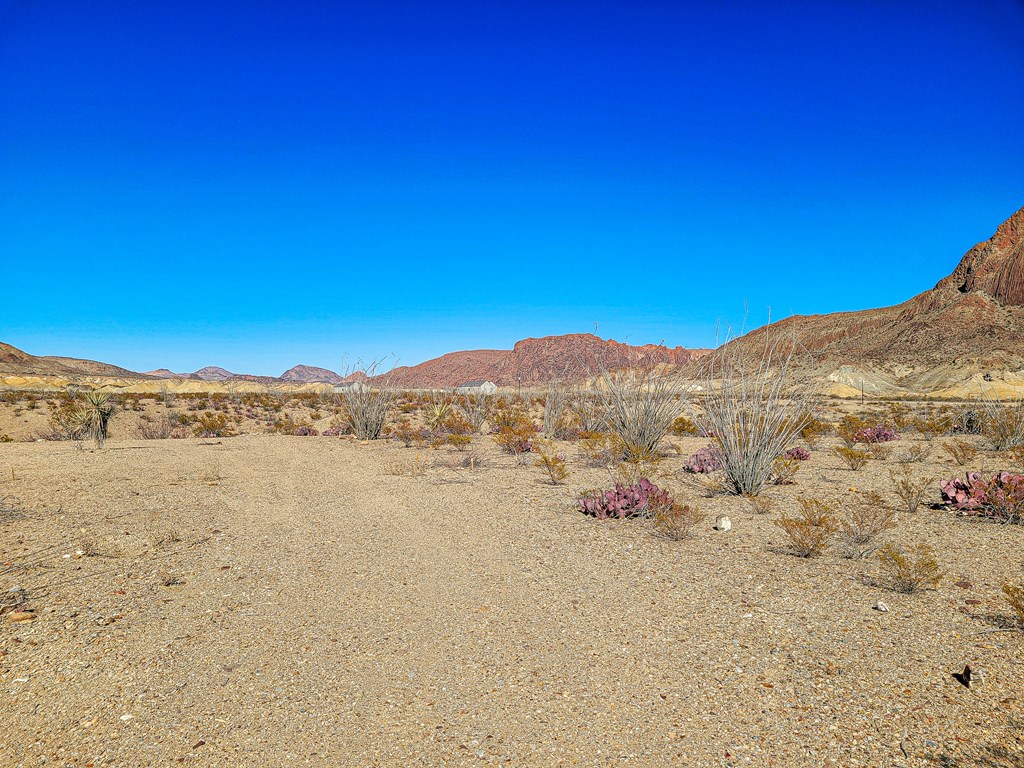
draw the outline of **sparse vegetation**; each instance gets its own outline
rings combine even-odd
[[[962,438],[958,438],[949,441],[943,442],[942,446],[945,452],[960,466],[964,466],[974,459],[978,452],[978,448],[971,442]]]
[[[680,541],[690,538],[693,534],[693,528],[706,517],[702,512],[685,504],[672,503],[667,505],[656,505],[653,509],[653,529],[656,535],[674,541]]]
[[[909,594],[928,589],[934,589],[941,582],[943,575],[933,549],[924,543],[906,548],[891,544],[887,544],[878,551],[878,558],[881,564],[883,584],[894,591]]]
[[[893,490],[902,503],[901,508],[909,514],[915,513],[928,494],[933,480],[932,478],[922,479],[917,479],[905,465],[899,472],[890,473]]]
[[[667,435],[681,408],[675,378],[659,371],[652,366],[613,371],[603,370],[593,396],[603,404],[605,421],[610,431],[617,436],[625,458],[638,457],[657,452],[660,441]]]
[[[582,513],[600,519],[616,518],[620,519],[638,516],[649,516],[656,509],[672,506],[675,500],[669,494],[647,479],[642,479],[631,485],[616,484],[613,489],[596,491],[577,499],[577,508]]]
[[[797,500],[801,508],[800,514],[794,517],[784,516],[776,523],[785,533],[789,540],[792,553],[798,556],[807,558],[819,555],[831,545],[832,538],[836,532],[835,507],[830,502],[815,498],[801,498]]]
[[[871,454],[868,450],[845,446],[835,446],[832,451],[853,471],[859,471],[866,465],[871,458]]]
[[[876,540],[882,533],[895,527],[895,512],[885,506],[884,500],[879,493],[872,491],[861,493],[845,508],[839,518],[839,536],[847,556],[853,558],[863,558],[875,551],[877,547]]]
[[[812,389],[805,387],[791,394],[786,391],[788,375],[795,350],[795,342],[785,343],[767,337],[759,359],[753,360],[737,344],[727,344],[711,356],[704,370],[705,394],[701,409],[694,414],[694,420],[704,433],[713,436],[722,454],[727,486],[734,494],[757,494],[770,481],[775,460],[810,421]]]
[[[544,470],[553,485],[560,485],[570,476],[565,456],[557,453],[552,443],[547,440],[535,440],[534,449],[538,456],[534,463],[538,467]]]
[[[1015,614],[1020,628],[1024,631],[1024,583],[1016,584],[1009,582],[1005,582],[1002,586],[1002,590],[1008,604]]]

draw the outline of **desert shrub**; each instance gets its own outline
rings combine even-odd
[[[673,422],[670,428],[671,434],[678,437],[695,436],[700,434],[700,428],[694,422],[694,421],[686,416],[678,416]]]
[[[654,509],[673,505],[674,501],[669,494],[647,479],[641,479],[636,483],[628,486],[617,483],[613,489],[596,491],[577,499],[577,508],[582,513],[600,519],[616,518],[620,519],[651,514]]]
[[[797,446],[789,449],[783,454],[783,458],[798,461],[804,461],[810,459],[810,453],[807,449]]]
[[[892,455],[893,451],[893,446],[885,442],[872,442],[866,444],[866,448],[871,455],[872,459],[879,461],[884,461]]]
[[[605,432],[580,432],[578,445],[580,453],[592,466],[606,466],[615,462],[618,456],[622,455],[622,450],[615,435]]]
[[[824,500],[813,498],[801,498],[797,500],[801,507],[800,515],[793,517],[784,516],[776,522],[789,539],[791,552],[800,557],[811,557],[821,554],[831,545],[832,538],[836,531],[835,514],[834,506]]]
[[[418,445],[426,441],[428,435],[426,430],[421,427],[414,426],[408,418],[403,418],[387,429],[388,435],[397,441],[401,442],[405,448],[411,447],[414,443]]]
[[[479,433],[482,429],[490,414],[493,406],[493,400],[492,396],[480,394],[478,395],[466,394],[459,400],[458,405],[465,419],[472,425],[473,431]]]
[[[904,403],[898,402],[891,402],[886,404],[885,422],[893,427],[896,431],[904,431],[913,424],[913,414],[909,406]]]
[[[850,447],[851,446],[834,446],[833,451],[852,471],[858,471],[864,467],[871,458],[871,453],[867,450]]]
[[[787,392],[788,375],[795,351],[795,342],[782,343],[766,333],[763,350],[754,356],[736,341],[723,346],[707,359],[703,372],[705,384],[702,408],[692,416],[703,433],[714,436],[721,452],[727,488],[735,494],[757,494],[769,482],[773,472],[773,463],[806,425],[811,417],[810,407],[813,390],[809,387],[803,387],[794,392]]]
[[[820,438],[832,432],[833,426],[810,415],[805,418],[805,423],[799,432],[800,437],[812,448],[816,445]]]
[[[700,449],[686,460],[683,466],[683,470],[696,474],[705,474],[717,471],[723,468],[723,454],[717,446],[709,445]]]
[[[885,506],[884,501],[879,493],[872,491],[860,493],[838,518],[839,536],[847,556],[853,558],[863,558],[877,549],[876,540],[879,535],[895,527],[895,512]]]
[[[656,505],[652,508],[653,524],[653,529],[656,535],[670,540],[679,541],[692,537],[693,528],[704,519],[705,515],[697,510],[685,504],[672,503],[667,505]]]
[[[965,406],[956,411],[953,415],[950,431],[955,434],[978,435],[982,433],[984,417],[984,411],[971,406]]]
[[[899,434],[888,425],[877,425],[859,428],[852,434],[853,442],[868,444],[883,443],[901,439]]]
[[[5,433],[0,433],[0,443],[9,443],[14,442],[14,439],[9,435]]]
[[[525,420],[513,425],[499,427],[492,437],[503,452],[518,457],[532,451],[537,430],[532,422]]]
[[[795,483],[795,477],[801,466],[800,461],[796,459],[780,456],[773,464],[772,473],[770,480],[771,484],[778,485],[790,485]]]
[[[544,402],[542,422],[542,432],[548,440],[565,436],[565,420],[570,402],[570,392],[566,386],[558,382],[550,382],[547,387]]]
[[[905,465],[901,472],[890,473],[893,490],[902,503],[901,508],[909,514],[914,514],[927,496],[932,482],[932,478],[922,479],[916,479]]]
[[[205,438],[220,437],[230,437],[237,434],[234,429],[226,414],[219,412],[215,413],[207,411],[197,417],[192,428],[194,436]]]
[[[978,454],[978,449],[974,444],[967,440],[959,438],[941,443],[945,452],[961,466],[967,465]]]
[[[1002,590],[1009,605],[1016,615],[1019,624],[1024,630],[1024,583],[1018,585],[1010,582],[1007,582],[1002,585]]]
[[[942,435],[947,434],[953,429],[953,419],[949,414],[941,412],[930,412],[917,415],[912,421],[913,427],[917,433],[927,441],[930,442]]]
[[[476,431],[473,425],[467,417],[459,410],[452,410],[448,414],[444,421],[441,425],[439,431],[449,435],[464,436],[468,436],[472,434]]]
[[[923,543],[906,549],[893,544],[888,544],[879,549],[878,556],[881,566],[883,584],[894,591],[908,594],[935,587],[940,583],[943,575],[932,548]]]
[[[466,434],[451,433],[445,436],[444,440],[446,444],[453,447],[460,452],[466,451],[471,446],[472,442],[471,436]]]
[[[565,456],[557,453],[552,443],[546,440],[535,440],[534,449],[538,456],[534,463],[535,466],[544,470],[553,485],[558,485],[565,481],[569,474]]]
[[[917,463],[923,462],[930,456],[932,448],[928,442],[922,443],[910,443],[905,445],[896,453],[895,458],[897,462],[902,464]]]
[[[602,404],[608,430],[617,436],[622,448],[624,457],[641,456],[656,452],[660,442],[666,435],[680,412],[681,407],[675,377],[659,372],[655,367],[636,367],[616,371],[602,370],[593,396]]]
[[[397,398],[397,393],[386,380],[379,386],[348,387],[343,393],[348,417],[353,432],[360,440],[374,440],[380,437],[391,410]],[[371,376],[376,366],[371,365],[367,373]]]
[[[634,455],[615,462],[608,466],[608,470],[613,482],[628,486],[636,484],[642,479],[650,479],[659,475],[659,466],[663,459],[662,455],[653,453],[645,455]]]
[[[857,442],[856,437],[857,433],[869,427],[868,422],[862,417],[855,415],[845,415],[836,426],[835,430],[837,435],[847,447],[851,447]]]
[[[143,420],[138,427],[139,435],[144,439],[167,439],[171,437],[175,428],[179,423],[177,415],[172,411],[167,411],[154,419],[146,419],[143,416]]]
[[[1004,471],[994,474],[989,481],[984,480],[980,472],[968,472],[965,479],[954,478],[941,483],[942,503],[963,514],[988,518],[1003,523],[1021,522],[1024,518],[1024,475]]]
[[[48,430],[40,436],[48,440],[78,440],[84,435],[85,427],[81,414],[77,395],[73,396],[66,394],[59,401],[55,408],[51,410],[48,421]]]
[[[581,434],[586,433],[593,434],[607,432],[608,428],[603,406],[599,398],[584,391],[576,391],[569,407],[573,415],[575,424]]]
[[[981,429],[983,434],[991,443],[994,450],[1001,451],[1012,449],[1024,446],[1024,399],[1011,404],[1002,404],[986,398],[983,399],[984,413]]]

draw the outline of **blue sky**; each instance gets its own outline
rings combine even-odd
[[[948,275],[962,255],[1024,202],[1024,4],[1007,0],[963,2],[706,3],[666,2],[429,2],[149,3],[0,1],[0,339],[31,352],[94,358],[132,368],[192,370],[211,363],[247,373],[276,374],[299,362],[336,369],[389,354],[409,365],[458,348],[509,348],[519,338],[594,330],[622,341],[712,346],[718,322],[753,327],[772,317],[882,306],[903,301]]]

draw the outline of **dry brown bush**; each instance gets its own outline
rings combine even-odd
[[[864,467],[871,458],[871,454],[869,451],[844,445],[834,447],[833,451],[852,471],[858,471]]]
[[[876,540],[882,533],[895,527],[896,513],[885,506],[882,496],[874,491],[860,493],[850,508],[845,510],[839,519],[839,534],[846,556],[853,558],[863,558],[875,551],[877,547]]]
[[[920,505],[929,494],[929,488],[933,480],[932,478],[918,479],[914,477],[907,466],[903,466],[899,472],[890,473],[894,491],[902,503],[902,509],[911,514],[915,513]]]
[[[892,455],[894,449],[891,443],[867,443],[866,447],[874,460],[884,461]]]
[[[687,505],[672,504],[660,506],[653,510],[653,528],[656,535],[672,540],[683,540],[691,537],[694,526],[702,521],[706,515]]]
[[[800,557],[811,557],[821,554],[830,546],[832,538],[836,531],[834,506],[830,503],[817,498],[801,498],[797,500],[801,507],[800,515],[792,518],[784,516],[777,522],[789,538],[791,552]]]
[[[895,591],[908,594],[935,587],[940,583],[943,575],[932,548],[925,544],[919,544],[905,549],[893,544],[887,544],[878,552],[883,574],[883,581],[887,587]]]
[[[906,444],[899,453],[896,454],[895,460],[901,464],[916,463],[925,461],[931,455],[931,446],[927,443],[916,443]]]
[[[962,438],[957,438],[942,443],[943,450],[961,466],[965,466],[977,455],[978,449],[974,444],[967,440]]]

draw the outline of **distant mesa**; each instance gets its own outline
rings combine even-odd
[[[422,387],[451,388],[470,380],[489,380],[500,386],[529,386],[557,380],[570,381],[590,377],[601,367],[618,368],[630,366],[666,364],[679,365],[706,354],[708,350],[691,350],[680,347],[671,348],[655,345],[634,346],[610,340],[604,340],[592,334],[570,334],[521,340],[510,350],[474,350],[450,353],[414,366],[397,368],[376,380],[387,380],[397,386],[409,388]]]
[[[223,381],[238,378],[239,375],[217,366],[207,366],[194,372],[193,376],[204,381]]]

